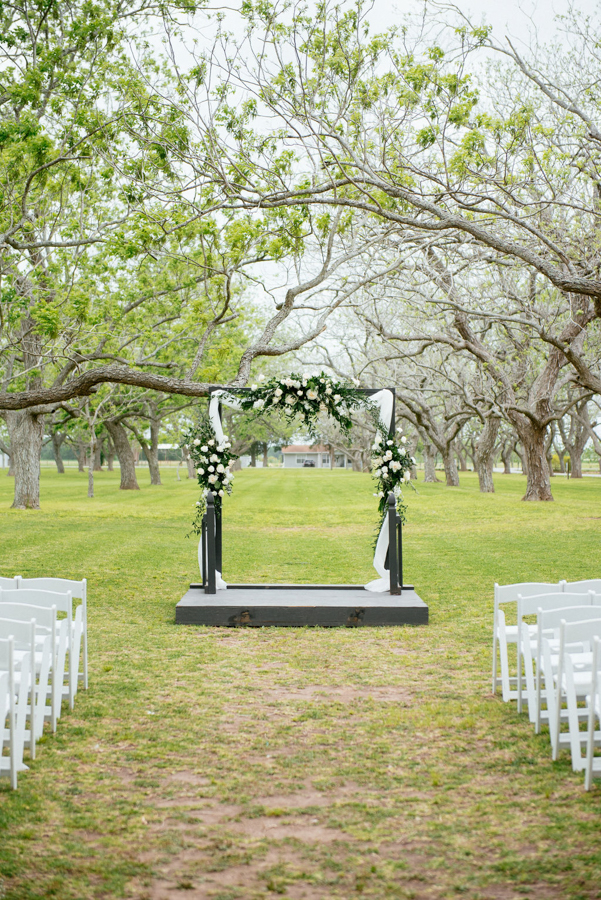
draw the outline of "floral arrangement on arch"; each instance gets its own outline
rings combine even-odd
[[[319,414],[326,413],[336,421],[345,435],[349,435],[353,424],[350,415],[351,411],[369,407],[370,403],[368,398],[358,390],[359,381],[355,381],[351,384],[337,381],[322,371],[318,374],[304,375],[294,373],[284,379],[272,378],[261,384],[253,384],[249,390],[237,398],[243,410],[247,411],[266,412],[272,410],[283,410],[289,419],[297,417],[306,427],[311,437],[316,438],[316,424]]]
[[[201,498],[196,504],[196,512],[192,525],[193,533],[200,534],[202,530],[202,520],[206,507],[206,498],[209,491],[213,493],[216,512],[220,512],[224,496],[232,492],[234,476],[230,465],[239,457],[231,451],[231,442],[224,435],[224,442],[219,444],[209,419],[205,416],[198,426],[191,426],[183,436],[183,446],[188,449],[196,471],[198,482],[202,490]]]
[[[397,510],[403,522],[405,522],[406,505],[402,502],[403,498],[402,488],[403,484],[410,483],[411,471],[415,464],[415,459],[409,453],[405,446],[407,440],[405,436],[401,436],[399,442],[393,437],[381,437],[386,432],[382,425],[376,435],[372,450],[371,458],[372,476],[377,479],[379,490],[373,494],[379,498],[378,508],[380,515],[380,525],[386,513],[388,493],[392,490],[397,501]],[[399,427],[397,433],[401,433],[403,428]]]

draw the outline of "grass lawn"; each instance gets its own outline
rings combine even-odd
[[[9,510],[13,480],[0,476],[0,574],[87,576],[89,584],[90,690],[78,693],[74,712],[62,715],[56,736],[47,735],[16,793],[0,785],[0,899],[5,900],[116,898],[143,900],[255,900],[283,895],[293,900],[337,898],[437,898],[569,900],[601,897],[601,784],[587,795],[566,754],[552,764],[548,735],[535,736],[525,717],[490,694],[490,657],[493,581],[576,579],[601,575],[601,479],[554,480],[554,504],[522,504],[523,477],[495,475],[497,494],[479,495],[476,476],[462,474],[460,488],[418,484],[419,494],[408,493],[410,521],[405,531],[405,574],[431,608],[429,627],[346,630],[294,629],[232,630],[174,626],[174,606],[197,574],[195,541],[185,539],[198,490],[165,468],[163,486],[151,488],[140,470],[140,492],[118,492],[118,473],[99,473],[93,501],[86,498],[87,474],[42,472],[42,512]],[[370,477],[350,472],[269,470],[241,472],[226,507],[224,576],[233,582],[360,582],[372,579],[371,546],[377,515]]]

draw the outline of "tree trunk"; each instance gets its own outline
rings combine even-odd
[[[256,467],[256,448],[254,444],[253,444],[250,449],[250,453],[251,459],[250,466],[252,467]]]
[[[81,439],[77,443],[78,472],[85,472],[85,464],[86,460],[87,450],[85,443]]]
[[[187,467],[187,479],[196,479],[196,474],[193,462],[190,455],[188,447],[183,447],[182,450],[183,457],[186,463]]]
[[[112,420],[106,420],[104,423],[111,437],[119,461],[121,472],[120,490],[139,490],[139,488],[136,477],[134,456],[124,426],[119,422]]]
[[[458,449],[456,449],[456,453],[457,459],[459,463],[459,471],[463,472],[467,472],[468,470],[467,464],[466,457],[465,453]]]
[[[424,483],[437,483],[439,480],[436,475],[435,465],[436,461],[436,450],[430,445],[424,442],[423,446],[424,466]]]
[[[115,452],[112,443],[107,447],[107,468],[111,473],[114,469],[114,462]]]
[[[445,471],[446,481],[447,486],[459,486],[459,477],[455,452],[453,445],[451,444],[443,454],[443,463]]]
[[[263,466],[264,468],[268,468],[268,444],[264,442],[263,447]]]
[[[12,508],[23,509],[40,509],[40,460],[44,431],[43,416],[32,415],[27,409],[18,411],[6,411],[4,415],[11,439],[11,460],[14,466],[15,478],[15,488]]]
[[[496,440],[500,426],[500,419],[491,416],[486,421],[477,443],[474,456],[474,464],[478,474],[480,491],[494,493],[493,471]]]
[[[160,428],[160,420],[154,418],[150,418],[150,443],[146,442],[141,442],[143,450],[149,466],[150,479],[151,485],[162,485],[161,481],[158,454],[158,447]]]
[[[523,462],[526,468],[527,486],[526,493],[522,499],[529,501],[553,501],[550,482],[549,468],[546,456],[546,427],[540,427],[530,420],[520,416],[513,423],[518,433],[523,449]]]
[[[62,436],[57,432],[52,430],[51,438],[54,458],[56,465],[58,474],[64,474],[65,470],[61,454],[61,447],[64,440],[64,436]]]
[[[511,456],[513,452],[513,446],[503,446],[501,453],[501,459],[503,463],[504,469],[504,474],[511,474]]]
[[[102,471],[101,452],[101,442],[97,440],[95,441],[94,458],[94,471]]]
[[[90,442],[89,455],[88,480],[88,498],[94,498],[94,472],[96,468],[95,462],[98,448],[97,444],[98,444],[94,431],[92,430]]]

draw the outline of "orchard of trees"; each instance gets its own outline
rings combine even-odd
[[[222,13],[194,0],[16,0],[0,7],[0,449],[10,457],[17,508],[39,507],[40,450],[49,441],[61,471],[61,445],[71,444],[81,463],[89,459],[89,494],[93,494],[93,464],[118,457],[123,490],[137,487],[131,442],[140,444],[148,461],[152,483],[160,483],[157,449],[162,434],[176,444],[199,402],[215,383],[243,387],[260,373],[319,366],[368,386],[397,385],[399,415],[423,455],[426,480],[434,480],[436,455],[443,461],[447,484],[458,484],[458,468],[470,457],[484,491],[493,491],[493,463],[519,455],[527,479],[526,500],[551,500],[552,459],[569,457],[576,478],[587,442],[601,459],[601,441],[595,432],[601,391],[601,99],[598,86],[601,19],[574,10],[561,21],[552,46],[511,42],[446,3],[427,2],[400,27],[376,35],[369,28],[369,6],[361,2],[252,2]],[[291,438],[280,421],[253,427],[237,421],[238,452]],[[335,448],[340,438],[324,422],[323,441]],[[355,464],[364,466],[368,455],[359,448]]]

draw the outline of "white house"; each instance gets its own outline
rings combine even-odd
[[[330,452],[325,446],[319,445],[310,446],[308,445],[291,445],[282,449],[283,463],[283,467],[288,468],[302,468],[306,467],[325,468],[330,468]],[[343,453],[336,453],[334,464],[336,468],[352,468],[352,463],[349,457]]]

